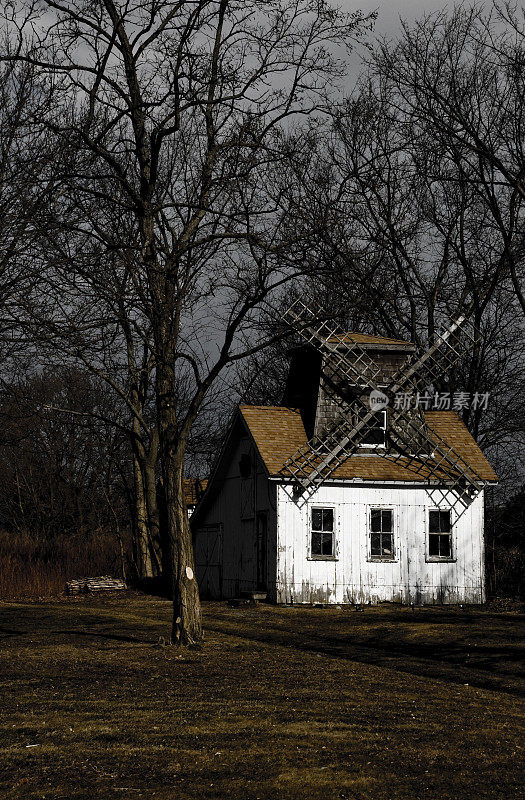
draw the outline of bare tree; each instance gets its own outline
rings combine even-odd
[[[44,110],[52,106],[53,88],[50,82],[29,65],[10,61],[0,65],[0,361],[4,378],[8,378],[22,357],[23,345],[19,323],[19,300],[34,287],[39,274],[34,258],[36,232],[47,215],[49,199],[53,192],[55,153],[53,137],[46,136],[41,120]],[[10,43],[4,39],[1,44],[5,53],[13,53]]]
[[[355,324],[372,332],[408,338],[422,345],[435,339],[442,321],[468,310],[475,325],[475,343],[456,372],[447,375],[439,389],[453,393],[457,389],[491,394],[490,409],[468,406],[461,413],[480,444],[489,448],[510,490],[523,478],[523,463],[519,466],[524,427],[521,398],[524,388],[521,343],[523,339],[522,295],[524,206],[521,191],[516,181],[520,166],[522,104],[518,94],[525,84],[525,63],[512,47],[508,29],[496,38],[491,19],[476,11],[457,10],[450,18],[442,13],[405,28],[399,42],[383,43],[370,57],[368,68],[353,96],[335,111],[332,138],[318,153],[318,162],[324,159],[325,193],[330,222],[321,231],[327,258],[335,267],[327,292],[332,308],[348,301]],[[482,150],[475,151],[474,138],[485,141]],[[514,52],[513,72],[509,69],[509,53]]]
[[[0,491],[0,522],[3,528],[13,534],[26,533],[36,540],[48,541],[58,536],[93,536],[109,527],[105,495],[123,498],[122,475],[116,467],[122,463],[122,452],[127,443],[122,433],[103,421],[112,402],[110,392],[103,382],[94,380],[85,372],[56,366],[51,372],[41,372],[5,387],[1,399],[1,412],[6,424],[2,437],[1,461],[3,481]],[[63,413],[62,407],[68,408],[70,413]],[[121,526],[128,528],[124,518]],[[121,512],[123,503],[119,501]]]
[[[293,120],[296,146],[301,145],[297,127],[302,117],[325,109],[332,87],[344,74],[344,65],[337,57],[337,48],[346,48],[368,25],[359,12],[347,16],[323,1],[301,0],[293,4],[199,0],[184,2],[144,0],[134,6],[109,0],[89,4],[47,0],[37,4],[17,3],[7,22],[13,35],[23,43],[17,57],[52,77],[63,99],[67,122],[61,121],[55,111],[44,116],[49,129],[73,143],[78,154],[64,171],[63,190],[73,205],[88,197],[111,209],[113,222],[120,214],[131,221],[132,235],[124,241],[108,234],[107,225],[87,219],[77,232],[87,251],[96,245],[118,254],[152,335],[157,428],[166,499],[174,594],[173,642],[192,643],[201,639],[201,619],[189,529],[182,491],[185,455],[191,430],[206,396],[228,365],[266,345],[254,337],[260,307],[268,306],[290,280],[304,275],[311,227],[298,215],[290,216],[292,189],[288,182],[286,164],[293,154],[294,135],[283,136],[283,126]]]
[[[412,139],[421,138],[427,145],[427,172],[443,180],[469,187],[470,195],[484,206],[488,225],[496,231],[504,244],[501,259],[521,308],[525,314],[524,272],[523,203],[525,199],[524,117],[525,95],[525,12],[517,13],[514,3],[501,3],[488,15],[477,6],[456,8],[450,17],[444,12],[424,17],[412,27],[404,26],[402,38],[395,44],[384,43],[373,60],[372,71],[381,79],[391,107],[401,114]]]

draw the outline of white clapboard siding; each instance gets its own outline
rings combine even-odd
[[[285,603],[374,603],[387,601],[422,604],[433,603],[480,603],[484,601],[483,567],[483,492],[479,493],[466,509],[459,505],[454,494],[448,491],[430,492],[423,488],[404,486],[347,485],[325,485],[319,488],[306,506],[298,507],[285,486],[278,487],[277,580],[277,601]],[[337,557],[336,561],[316,560],[308,557],[309,517],[311,505],[334,507],[336,520]],[[393,508],[395,561],[379,561],[370,559],[368,541],[368,515],[370,507]],[[428,558],[428,513],[431,508],[451,508],[453,523],[453,560],[436,562]]]
[[[289,487],[270,479],[251,439],[242,435],[233,440],[222,469],[213,479],[213,491],[193,530],[195,549],[203,592],[214,599],[236,597],[240,592],[259,590],[260,553],[257,532],[261,514],[266,516],[267,538],[265,551],[266,585],[268,599],[281,603],[375,603],[384,601],[421,604],[444,603],[480,603],[484,601],[483,491],[464,509],[450,490],[430,490],[412,485],[384,485],[368,483],[325,484],[302,506],[294,501]],[[317,560],[309,558],[309,517],[311,505],[333,506],[336,523],[336,560]],[[369,559],[368,516],[370,507],[393,508],[395,557],[391,562]],[[453,561],[434,562],[428,558],[428,513],[431,508],[453,508]],[[241,478],[240,462],[242,456],[252,458],[252,476]],[[209,540],[210,531],[218,531],[211,549]]]

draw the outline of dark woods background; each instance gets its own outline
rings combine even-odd
[[[525,126],[525,38],[523,18],[503,3],[488,15],[468,8],[434,15],[404,29],[399,41],[372,45],[357,85],[343,97],[325,81],[308,113],[272,121],[271,137],[263,128],[272,104],[260,95],[254,113],[236,117],[228,110],[212,136],[207,126],[207,154],[219,151],[215,139],[232,126],[218,162],[204,161],[214,178],[205,177],[197,127],[181,128],[158,166],[157,185],[139,201],[156,208],[157,262],[148,261],[133,197],[145,173],[129,171],[119,183],[119,170],[128,169],[127,130],[109,120],[110,114],[57,73],[20,58],[22,45],[11,28],[0,67],[0,520],[0,597],[19,597],[61,592],[67,578],[108,573],[159,586],[166,571],[166,516],[163,469],[165,430],[158,399],[160,313],[146,288],[163,269],[177,298],[169,317],[177,320],[177,345],[170,359],[178,366],[170,391],[176,409],[186,478],[207,477],[236,401],[278,404],[282,400],[289,343],[280,324],[281,313],[296,295],[306,293],[331,312],[342,328],[409,339],[424,348],[451,316],[468,307],[477,331],[475,345],[439,390],[490,393],[488,410],[464,408],[462,417],[500,475],[500,487],[486,491],[487,584],[492,595],[518,596],[523,593],[525,472],[525,377],[523,355],[525,309]],[[344,35],[363,36],[370,21],[356,17]],[[216,371],[213,359],[230,335],[234,343]],[[109,153],[106,172],[101,174],[97,146]],[[176,219],[182,226],[175,263],[173,239]],[[328,72],[326,63],[307,63],[310,74]],[[161,80],[155,66],[162,48],[149,60],[155,80]],[[234,327],[241,309],[245,327]]]

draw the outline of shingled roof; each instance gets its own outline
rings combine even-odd
[[[348,340],[356,344],[373,346],[377,345],[382,348],[389,345],[402,346],[407,349],[414,350],[415,346],[412,342],[404,340],[361,333],[348,332],[339,335],[335,335],[328,338],[327,342],[339,342],[342,344]]]
[[[286,460],[308,442],[299,410],[276,406],[256,406],[240,405],[240,412],[270,476],[277,477]],[[421,467],[421,461],[402,457],[389,457],[354,454],[332,473],[331,479],[356,479],[378,481],[425,481],[428,476]],[[430,434],[434,433],[454,448],[473,472],[485,481],[497,482],[497,476],[457,413],[452,411],[425,412],[425,418]]]

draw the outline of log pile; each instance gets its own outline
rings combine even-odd
[[[127,588],[125,582],[121,579],[108,576],[102,576],[98,577],[74,579],[66,583],[66,592],[69,594],[78,594],[94,592],[123,590]]]

